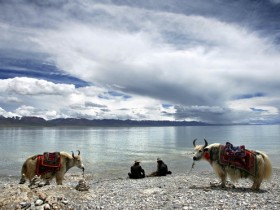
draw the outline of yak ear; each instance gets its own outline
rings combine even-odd
[[[210,149],[208,148],[204,148],[204,152],[208,151]]]

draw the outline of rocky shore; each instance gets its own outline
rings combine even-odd
[[[271,180],[262,182],[261,190],[257,192],[250,190],[251,184],[250,180],[241,180],[233,187],[230,183],[226,189],[215,186],[212,182],[217,182],[218,180],[213,171],[199,171],[193,170],[189,175],[188,172],[181,174],[174,174],[163,177],[152,177],[139,180],[132,180],[125,177],[121,178],[97,180],[89,174],[85,174],[85,178],[80,174],[72,174],[70,170],[66,175],[62,186],[57,186],[53,180],[49,185],[30,187],[27,183],[23,185],[18,184],[20,177],[0,177],[0,209],[34,209],[38,210],[43,209],[100,209],[167,209],[266,209],[280,209],[280,169],[274,168]]]

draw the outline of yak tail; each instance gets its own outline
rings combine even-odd
[[[259,152],[261,155],[263,159],[263,178],[265,179],[269,179],[271,177],[272,173],[272,165],[270,160],[268,156],[265,154],[261,152]]]

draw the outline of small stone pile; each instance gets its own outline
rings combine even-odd
[[[38,187],[42,187],[43,185],[40,179],[40,176],[39,178],[36,174],[32,179],[29,185],[29,186],[30,189],[34,189]]]
[[[43,182],[36,174],[32,179],[29,185],[30,190],[31,189],[34,189],[39,187],[43,187],[43,186],[51,184],[48,182],[50,181]]]
[[[69,202],[65,197],[59,196],[47,196],[47,195],[43,193],[39,193],[38,198],[33,202],[22,202],[18,205],[17,205],[15,209],[22,209],[26,210],[37,209],[47,210],[54,209],[65,209],[65,208],[69,203]]]
[[[89,186],[84,179],[80,179],[82,180],[79,180],[78,184],[75,188],[76,190],[81,191],[88,191],[89,190]]]

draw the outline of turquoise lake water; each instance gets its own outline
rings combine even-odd
[[[200,126],[178,127],[121,127],[99,128],[86,127],[72,128],[0,128],[1,176],[19,176],[22,164],[27,157],[36,154],[40,154],[44,152],[66,151],[68,152],[80,150],[83,158],[86,169],[86,173],[90,173],[97,178],[126,177],[130,167],[134,160],[141,160],[141,164],[147,174],[156,169],[156,160],[159,156],[165,162],[173,173],[186,173],[191,169],[193,148],[192,141],[197,138],[197,144],[203,144],[203,138],[207,139],[209,143],[224,143],[228,141],[237,146],[243,144],[249,149],[260,150],[268,154],[274,167],[280,168],[280,125],[247,125],[245,126]],[[200,162],[195,165],[195,170],[207,170],[212,168],[205,162]],[[70,169],[74,173],[82,173],[77,169]]]

